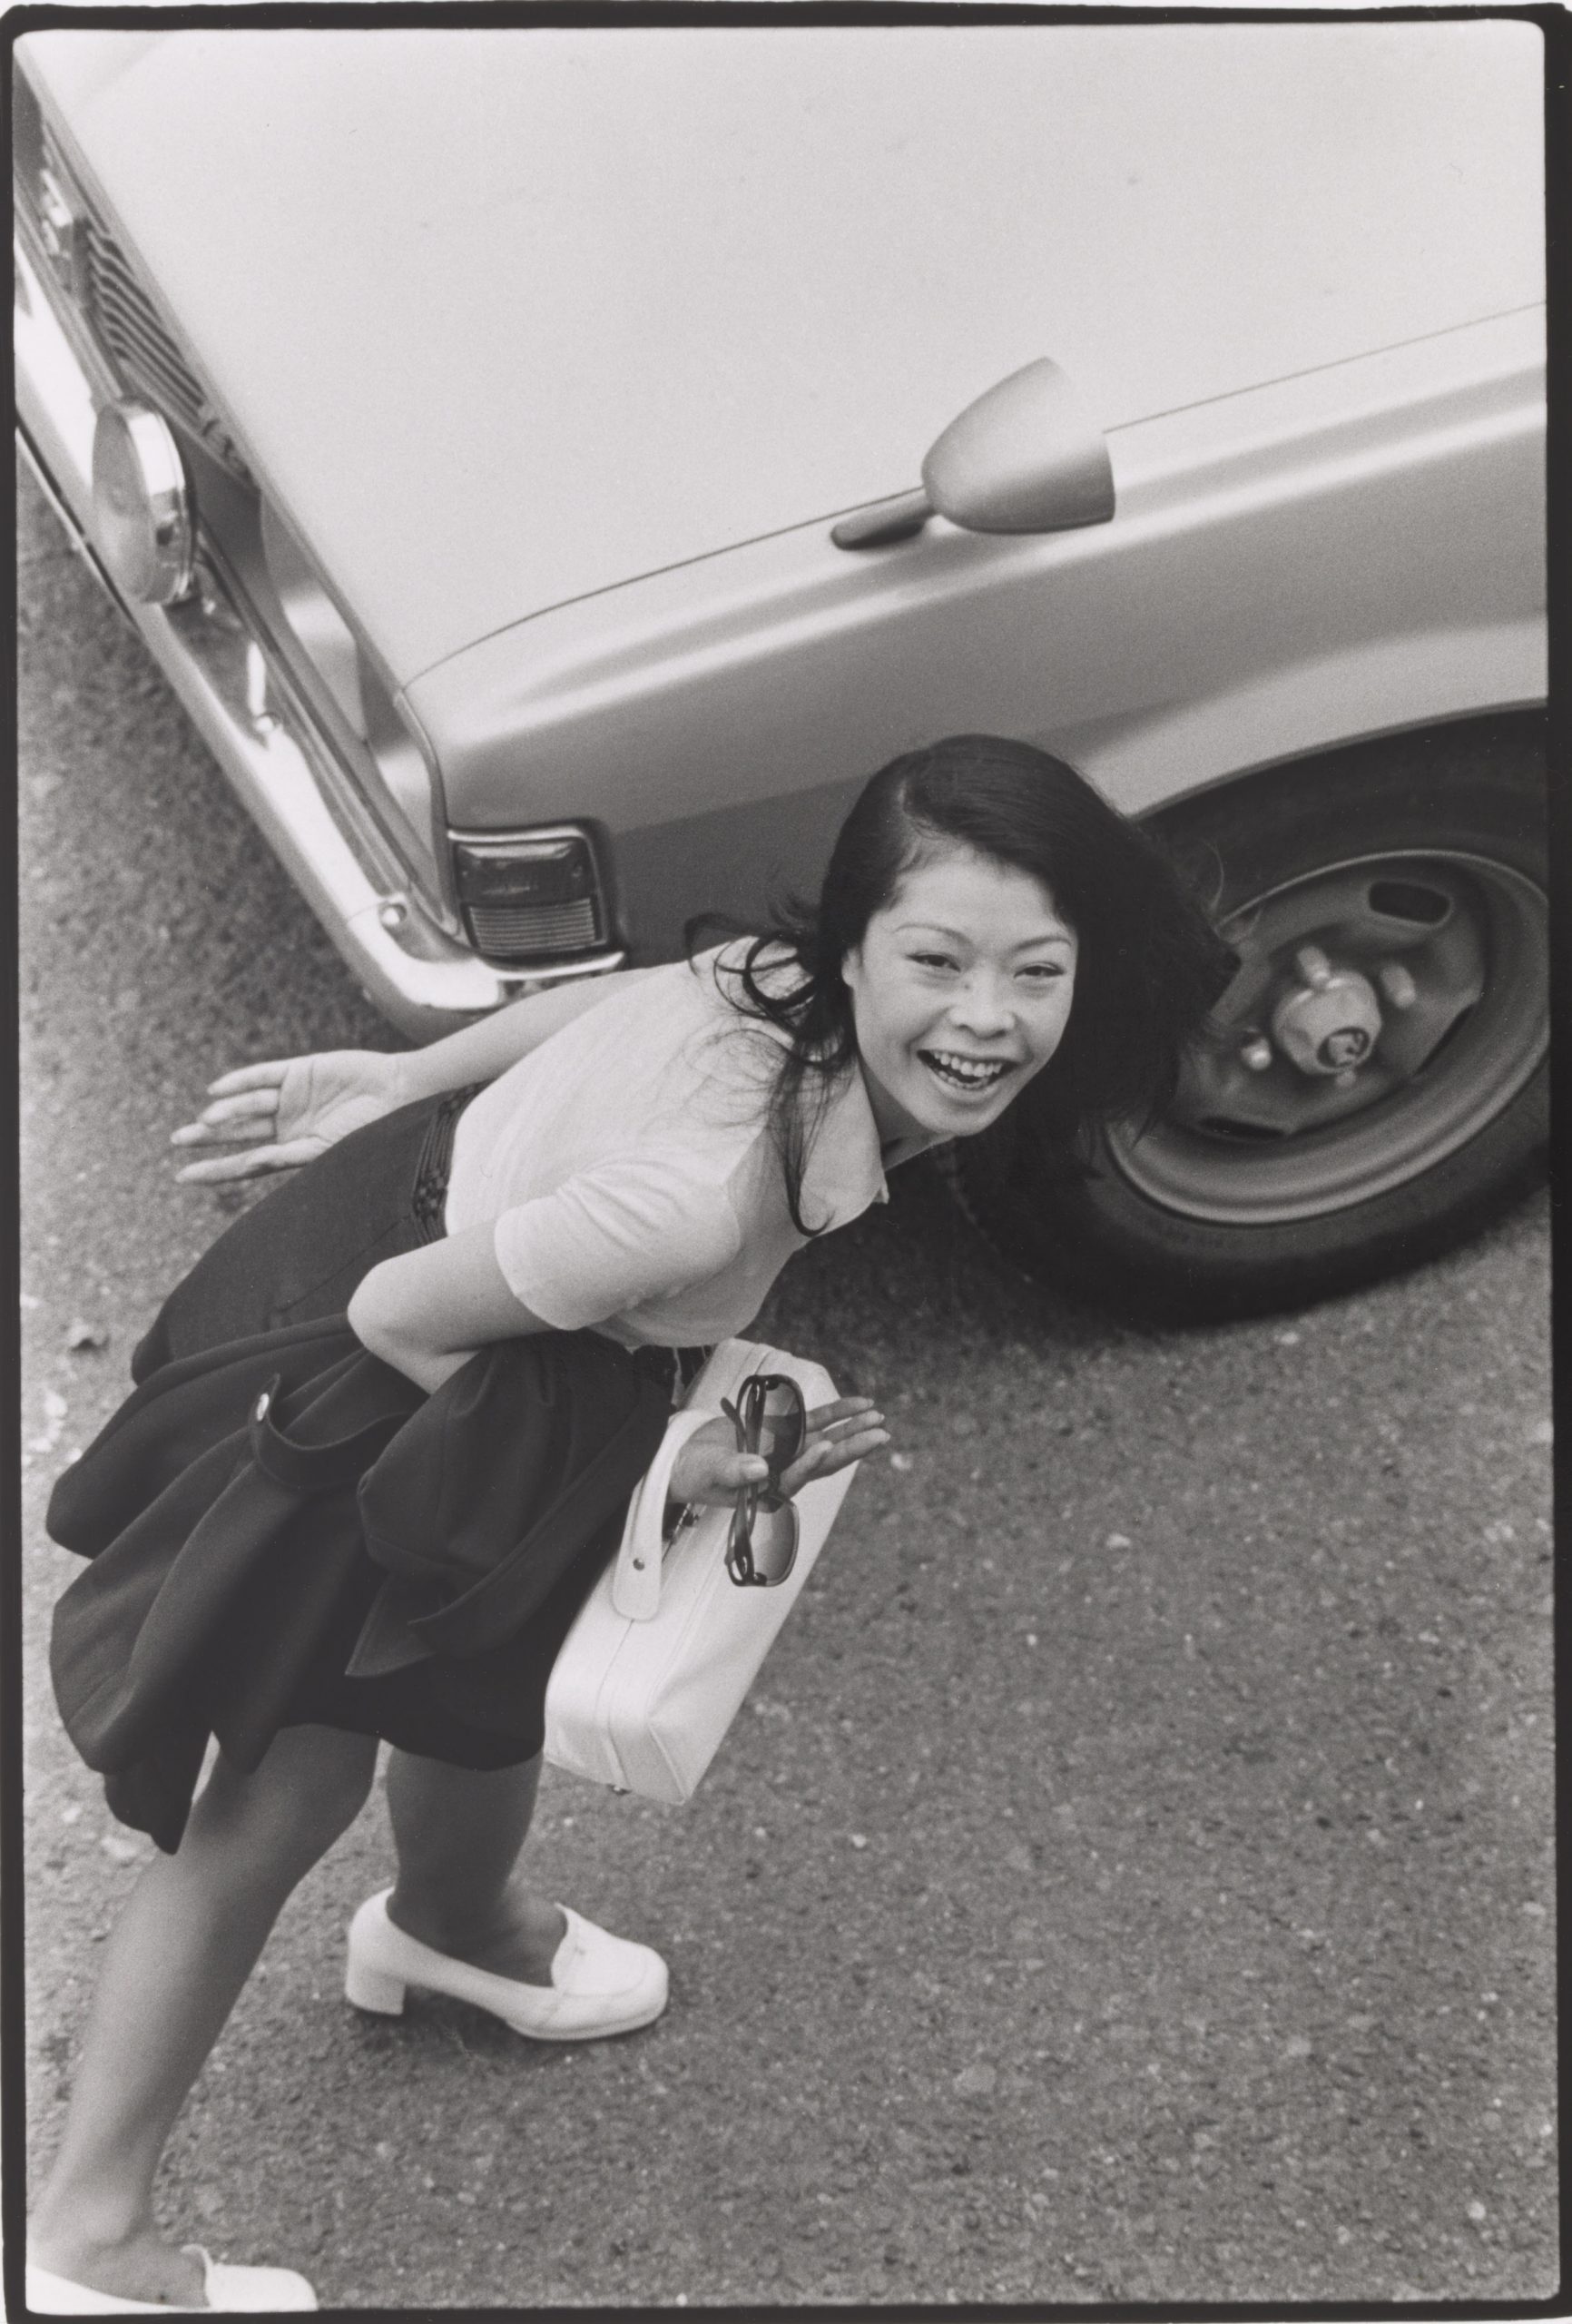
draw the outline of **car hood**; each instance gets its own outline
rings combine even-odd
[[[22,43],[270,491],[398,683],[542,609],[909,487],[929,441],[975,395],[1040,353],[1055,357],[1106,428],[1496,313],[1542,295],[1539,162],[1520,124],[1535,117],[1540,34],[1525,23],[273,31],[34,34]]]

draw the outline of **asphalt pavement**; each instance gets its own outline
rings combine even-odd
[[[858,1476],[830,1547],[698,1797],[680,1811],[615,1797],[548,1771],[531,1855],[546,1890],[669,1956],[673,2005],[651,2030],[584,2049],[528,2044],[461,2004],[416,2000],[401,2024],[359,2017],[340,1998],[343,1924],[390,1866],[378,1802],[293,1899],[175,2134],[161,2198],[172,2230],[233,2259],[300,2266],[338,2307],[1397,2299],[1537,2300],[1556,2288],[1547,1212],[1542,1197],[1424,1271],[1302,1314],[1222,1328],[1141,1332],[1019,1284],[982,1247],[920,1166],[894,1178],[891,1203],[791,1264],[761,1327],[884,1402],[895,1447]],[[99,1945],[149,1846],[115,1825],[55,1727],[44,1670],[48,1607],[75,1568],[41,1525],[49,1482],[120,1401],[130,1349],[163,1292],[241,1198],[176,1187],[167,1139],[212,1074],[243,1060],[354,1042],[395,1046],[263,848],[159,679],[29,495],[23,503],[21,738],[27,1911],[33,2167],[52,2149]]]

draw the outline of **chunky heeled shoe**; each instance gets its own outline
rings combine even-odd
[[[25,2267],[25,2302],[33,2313],[76,2316],[118,2313],[270,2313],[317,2310],[319,2301],[307,2279],[291,2270],[218,2263],[200,2246],[182,2247],[203,2263],[205,2305],[188,2308],[171,2303],[139,2301],[83,2287],[30,2262]]]
[[[651,2023],[665,2007],[669,1987],[665,1963],[651,1947],[616,1937],[564,1906],[566,1929],[551,1964],[551,1984],[535,1984],[482,1970],[435,1950],[398,1929],[388,1917],[386,1889],[364,1902],[350,1922],[345,1989],[348,2001],[363,2010],[386,2015],[401,2015],[409,1985],[457,1998],[495,2014],[518,2034],[544,2042],[585,2040],[624,2033]]]

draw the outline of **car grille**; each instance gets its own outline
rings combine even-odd
[[[489,958],[517,960],[593,948],[600,940],[595,898],[589,896],[568,902],[545,906],[469,906],[466,914],[477,949]]]
[[[241,480],[251,481],[248,469],[127,263],[116,242],[90,211],[85,222],[88,319],[112,365],[129,386],[138,389],[172,420],[193,435]]]
[[[67,292],[122,386],[143,397],[222,464],[241,483],[255,485],[248,467],[122,251],[59,152],[30,90],[19,75],[16,86],[16,162],[21,193],[37,221],[39,185],[45,172],[68,191],[72,210],[81,222],[81,266],[71,274]]]

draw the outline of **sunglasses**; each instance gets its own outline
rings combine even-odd
[[[774,1587],[786,1581],[794,1565],[799,1541],[798,1511],[781,1490],[781,1477],[802,1452],[807,1432],[804,1401],[797,1384],[788,1377],[760,1374],[744,1382],[735,1404],[722,1398],[722,1409],[733,1423],[739,1452],[747,1456],[763,1456],[769,1466],[769,1480],[742,1488],[732,1517],[725,1563],[732,1582],[738,1586]]]

